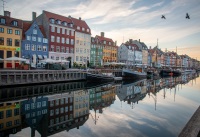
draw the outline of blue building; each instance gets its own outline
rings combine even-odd
[[[23,24],[22,44],[21,49],[21,54],[22,58],[26,58],[27,59],[27,63],[31,65],[31,67],[36,68],[44,68],[45,64],[45,63],[40,60],[42,60],[48,58],[48,40],[46,37],[43,26],[42,25],[38,25],[36,22],[32,22],[24,21]]]

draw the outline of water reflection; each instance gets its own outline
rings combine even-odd
[[[48,136],[53,135],[62,131],[68,131],[75,128],[79,129],[90,117],[94,123],[94,124],[98,124],[99,118],[99,114],[102,114],[106,107],[110,106],[115,103],[116,97],[122,102],[126,102],[133,109],[138,102],[143,99],[147,96],[151,98],[155,101],[155,109],[156,111],[157,96],[155,95],[163,89],[163,98],[166,99],[166,89],[174,90],[174,101],[177,88],[178,90],[182,85],[186,84],[190,81],[195,82],[195,78],[198,77],[198,74],[190,74],[188,75],[183,75],[179,77],[172,77],[153,80],[128,81],[124,81],[121,83],[101,83],[97,85],[94,85],[90,83],[81,82],[63,83],[46,85],[21,87],[15,88],[8,88],[0,89],[0,132],[0,136],[8,136],[11,134],[16,134],[20,131],[28,127],[32,128],[31,129],[31,136],[35,136],[35,130],[42,136]]]

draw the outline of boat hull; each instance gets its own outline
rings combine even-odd
[[[167,69],[168,70],[162,70],[160,71],[160,75],[164,77],[165,76],[173,76],[173,72],[172,71]]]
[[[86,81],[97,82],[101,82],[108,81],[112,81],[115,79],[111,76],[108,76],[99,74],[95,74],[87,73],[86,79],[88,80]]]
[[[124,80],[133,79],[143,79],[147,78],[147,74],[143,72],[137,72],[128,70],[124,70],[123,69],[122,74]]]

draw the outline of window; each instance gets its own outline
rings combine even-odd
[[[51,119],[50,121],[50,125],[53,125],[54,123],[54,119]]]
[[[56,101],[56,105],[59,105],[59,98],[58,100],[54,100]],[[59,60],[59,59],[58,58],[58,60]]]
[[[19,108],[15,109],[14,110],[14,116],[20,115],[19,114]]]
[[[60,33],[60,29],[61,28],[57,27],[57,33]]]
[[[65,34],[65,30],[66,29],[62,28],[62,34]]]
[[[0,130],[4,128],[4,124],[2,122],[0,125]]]
[[[77,26],[77,30],[80,30],[80,28],[81,27]]]
[[[34,36],[32,36],[32,41],[36,41],[36,37]]]
[[[74,51],[74,49],[72,48],[70,48],[70,53],[73,53]]]
[[[60,37],[57,37],[57,43],[60,43]]]
[[[12,51],[7,51],[7,58],[12,57]]]
[[[64,107],[60,108],[60,113],[64,113],[64,108],[62,108]]]
[[[32,119],[32,124],[36,123],[36,119]]]
[[[56,60],[59,60],[59,57],[56,57]]]
[[[43,38],[43,43],[48,43],[48,39],[47,38]]]
[[[7,34],[12,34],[12,29],[7,29]]]
[[[89,32],[89,29],[87,29],[87,32]]]
[[[11,38],[7,38],[7,46],[12,46],[12,39]]]
[[[36,45],[32,44],[32,49],[31,47],[32,51],[36,51]]]
[[[67,22],[63,22],[63,25],[66,26],[67,26]]]
[[[30,44],[25,44],[25,50],[30,50]]]
[[[74,39],[71,39],[71,45],[74,45]]]
[[[37,114],[37,116],[40,116],[41,115],[41,111],[38,111]]]
[[[55,22],[55,20],[54,19],[50,19],[50,21],[53,25]]]
[[[69,38],[66,38],[66,44],[69,44]]]
[[[4,45],[4,38],[2,37],[0,37],[0,45]]]
[[[51,26],[51,32],[55,32],[55,27],[53,26]]]
[[[14,26],[18,26],[18,22],[17,21],[13,21],[12,24]]]
[[[50,116],[53,116],[54,114],[54,110],[50,110]]]
[[[38,37],[38,42],[41,42],[42,41],[41,37]]]
[[[47,52],[47,46],[43,46],[43,51],[46,52]]]
[[[57,20],[57,24],[61,24],[61,21],[59,20]]]
[[[31,103],[31,109],[35,109],[35,103]]]
[[[69,53],[69,47],[66,47],[66,53]]]
[[[8,121],[10,122],[6,122],[6,127],[8,127],[12,126],[12,121]]]
[[[85,28],[82,28],[82,31],[85,31]]]
[[[76,53],[79,53],[79,48],[76,48]]]
[[[1,24],[5,24],[6,20],[3,18],[1,18],[0,21]]]
[[[25,111],[28,110],[30,110],[30,104],[25,104]]]
[[[40,45],[36,46],[39,47],[37,49],[38,51],[42,51],[42,46]]]
[[[37,34],[37,29],[33,29],[33,34]]]
[[[56,52],[60,52],[60,47],[58,46],[56,46]]]
[[[51,45],[51,51],[54,52],[54,45]]]
[[[61,47],[61,52],[65,53],[63,52],[65,52],[65,47]]]
[[[27,36],[27,40],[30,40],[30,36]]]
[[[51,42],[55,42],[55,37],[53,36],[51,36]]]
[[[59,113],[59,108],[58,108],[55,110],[55,114],[58,115]]]
[[[20,44],[20,40],[16,39],[15,40],[15,46],[19,46]]]
[[[65,38],[62,37],[62,42],[64,45],[65,41]]]
[[[0,111],[0,119],[3,119],[4,117],[4,111]]]
[[[79,56],[76,56],[76,61],[79,61]]]
[[[65,112],[68,112],[68,106],[65,107]]]
[[[12,116],[12,110],[6,110],[6,118],[7,118]]]
[[[0,27],[0,33],[4,33],[4,28]]]
[[[66,34],[69,35],[69,30],[66,30]]]
[[[106,41],[104,41],[104,44],[106,44]]]

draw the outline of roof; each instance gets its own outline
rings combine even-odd
[[[43,12],[49,20],[50,19],[52,18],[56,20],[64,21],[68,23],[73,23],[71,19],[65,16],[60,15],[46,11],[44,10]]]
[[[23,28],[22,35],[22,39],[25,39],[25,32],[30,28],[33,23],[32,21],[23,21]],[[44,37],[45,39],[46,37],[46,36],[44,28],[42,25],[38,25],[39,28]]]
[[[96,35],[96,37],[99,41],[103,43],[104,41],[114,43],[112,39],[100,36]]]
[[[53,13],[47,11],[43,11],[43,12],[46,16],[48,19],[48,21],[52,18],[56,20],[60,20],[61,22],[65,22],[64,21],[68,23],[69,24],[73,24],[73,28],[78,32],[86,33],[87,34],[91,34],[91,31],[89,27],[85,21],[83,20],[80,19],[82,18],[77,19],[70,16],[68,16],[68,17]],[[77,26],[81,27],[80,28],[80,30],[77,29]],[[82,30],[82,28],[85,28],[85,31]],[[87,32],[87,29],[89,29],[89,32]]]
[[[131,44],[125,43],[127,44],[124,44],[128,49],[133,51],[135,48],[136,51],[140,51],[139,47],[135,44]],[[129,47],[130,45],[131,49]]]
[[[0,18],[4,18],[6,20],[5,24],[0,23],[0,25],[3,25],[17,28],[21,28],[21,30],[23,25],[22,24],[22,20],[14,18],[8,16],[4,16],[0,15]],[[13,20],[14,21],[17,21],[18,22],[18,26],[16,26],[12,25]]]
[[[81,18],[78,19],[71,17],[72,22],[74,23],[74,28],[75,26],[76,31],[88,34],[91,34],[91,31],[89,27],[85,21],[83,20],[81,20]],[[77,29],[77,25],[78,26],[80,27],[80,30]],[[85,29],[85,32],[84,30],[83,32],[81,28],[85,28]],[[89,32],[86,31],[88,28],[89,30]]]

